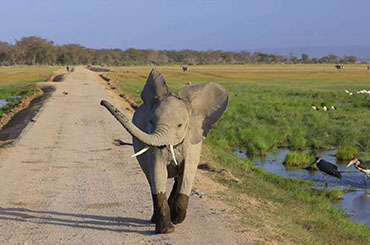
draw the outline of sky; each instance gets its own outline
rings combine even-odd
[[[104,48],[174,49],[217,50],[237,51],[266,50],[281,52],[309,47],[313,48],[354,47],[370,47],[370,0],[253,0],[132,0],[12,0],[2,1],[0,12],[0,41],[13,43],[22,37],[35,35],[51,40],[58,44],[78,43],[86,47],[99,49]]]

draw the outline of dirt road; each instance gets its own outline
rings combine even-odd
[[[246,238],[233,227],[226,225],[233,218],[221,204],[214,205],[211,198],[202,199],[191,196],[188,216],[184,223],[176,226],[175,233],[167,235],[154,235],[154,225],[149,222],[152,206],[148,185],[135,159],[129,157],[132,153],[131,137],[107,111],[99,105],[100,99],[105,99],[124,109],[124,105],[112,98],[100,83],[98,75],[83,68],[77,68],[74,73],[68,75],[63,83],[54,83],[56,90],[30,124],[25,129],[19,139],[1,154],[0,169],[0,244],[152,244],[247,244]],[[197,175],[197,188],[207,191],[202,175]]]

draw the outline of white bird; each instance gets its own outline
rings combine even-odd
[[[337,108],[336,107],[332,105],[331,108],[332,110],[336,110]]]
[[[329,109],[325,106],[323,106],[323,110],[326,111]]]
[[[349,96],[352,96],[353,95],[352,91],[350,94],[349,92]]]
[[[347,90],[344,91],[348,94],[351,93]]]
[[[317,110],[319,110],[319,108],[317,108],[317,107],[313,105],[312,108],[312,109]]]

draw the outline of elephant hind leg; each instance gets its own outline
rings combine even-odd
[[[171,209],[173,205],[176,197],[178,194],[180,185],[179,180],[180,182],[179,177],[175,177],[174,180],[174,184],[172,190],[168,199],[168,203],[170,207]]]
[[[151,223],[155,223],[154,224],[158,222],[158,213],[155,211],[159,208],[157,208],[157,204],[156,197],[158,195],[152,194],[153,208],[153,214],[151,218]]]
[[[171,207],[171,219],[173,223],[174,224],[178,224],[183,222],[186,216],[186,211],[188,207],[189,198],[190,197],[184,194],[178,194],[175,200],[173,205]]]
[[[156,204],[155,207],[156,207],[155,214],[157,217],[155,232],[158,234],[162,234],[175,232],[174,231],[174,227],[172,223],[171,222],[170,210],[167,199],[166,194],[162,192],[161,192],[156,195],[154,195],[154,200]]]

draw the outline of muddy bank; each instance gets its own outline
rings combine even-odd
[[[127,94],[123,93],[118,94],[117,88],[113,85],[112,86],[112,82],[115,83],[117,83],[117,81],[115,81],[108,76],[109,75],[100,74],[99,77],[103,79],[106,83],[105,84],[106,87],[116,94],[120,96],[119,97],[126,101],[131,107],[134,112],[139,106],[135,101],[130,98]],[[116,92],[113,91],[115,90]]]
[[[62,82],[64,79],[64,74],[59,74],[61,75],[57,75],[53,77],[52,82]]]
[[[108,82],[111,80],[111,79],[104,75],[105,74],[100,74],[99,76],[104,80]]]
[[[55,91],[55,88],[51,86],[47,86],[40,88],[42,92],[36,97],[30,101],[29,105],[19,111],[1,128],[0,133],[0,142],[6,142],[14,140],[18,137],[29,122],[32,122],[34,117],[47,99],[50,98],[51,94]]]

